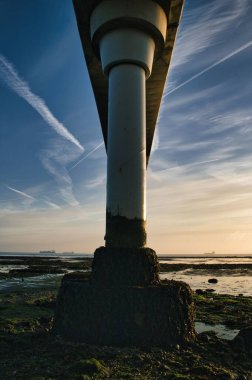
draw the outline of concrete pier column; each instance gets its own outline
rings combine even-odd
[[[159,278],[159,264],[155,251],[146,246],[146,169],[164,84],[167,73],[183,0],[74,0],[85,56],[99,112],[105,143],[107,147],[107,201],[106,246],[97,248],[92,263],[92,272],[67,274],[63,278],[57,299],[53,328],[54,334],[74,340],[92,344],[123,346],[164,347],[168,349],[177,345],[187,344],[195,339],[193,294],[188,285],[182,282],[170,281],[162,282]],[[146,102],[149,106],[146,111]]]
[[[91,34],[94,47],[99,55],[104,73],[109,79],[107,155],[107,202],[105,246],[111,248],[140,248],[146,246],[146,90],[145,82],[151,74],[155,51],[164,40],[167,23],[166,16],[162,8],[156,2],[139,0],[135,2],[111,0],[107,0],[102,2],[96,7],[91,16]]]
[[[110,70],[109,77],[109,107],[108,118],[107,171],[107,209],[106,242],[106,247],[141,247],[145,245],[146,241],[145,223],[146,219],[146,133],[145,84],[145,70],[140,66],[126,63],[115,66]]]

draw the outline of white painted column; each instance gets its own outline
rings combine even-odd
[[[145,95],[145,72],[143,68],[137,65],[129,64],[120,64],[111,69],[109,75],[109,102],[108,113],[107,170],[107,212],[114,216],[119,215],[131,219],[135,219],[146,220],[146,118]]]
[[[122,248],[138,248],[146,245],[146,232],[145,228],[146,216],[146,98],[145,81],[151,74],[155,50],[164,43],[167,24],[166,16],[163,10],[156,2],[149,0],[104,0],[96,7],[91,16],[91,35],[94,47],[98,52],[104,74],[109,77],[107,156],[107,209],[106,232],[105,238],[107,247]]]
[[[107,164],[107,219],[106,242],[108,246],[118,245],[127,247],[139,245],[141,246],[145,245],[146,237],[145,227],[146,215],[146,117],[145,94],[145,70],[140,66],[132,64],[120,64],[111,69],[109,75],[109,94],[108,117]]]
[[[146,113],[146,99],[145,82],[151,71],[155,48],[155,43],[152,37],[146,33],[133,28],[120,28],[122,29],[106,33],[100,43],[100,52],[103,69],[109,78],[108,110],[107,167],[107,199],[106,232],[105,238],[107,247],[130,248],[143,247],[146,243]]]

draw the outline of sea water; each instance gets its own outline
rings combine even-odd
[[[214,257],[190,256],[184,257],[174,256],[160,255],[159,258],[160,263],[173,264],[235,264],[244,264],[244,268],[222,269],[202,269],[192,268],[160,274],[161,279],[171,279],[179,281],[183,281],[189,284],[193,290],[200,289],[204,290],[211,289],[216,293],[221,294],[228,294],[237,296],[241,294],[245,296],[252,296],[252,269],[246,268],[246,264],[252,264],[252,256],[245,257],[240,255],[231,256],[227,257],[214,255]],[[45,257],[51,260],[59,259],[63,261],[72,262],[79,258],[92,258],[93,254],[76,254],[68,253],[64,254],[56,253],[52,254],[44,253],[18,253],[20,252],[8,253],[2,252],[0,255],[1,262],[0,267],[0,272],[5,273],[12,269],[19,269],[26,268],[26,266],[16,264],[18,257],[26,256],[33,257]],[[15,278],[0,280],[0,290],[7,287],[19,284],[24,287],[39,285],[40,282],[44,284],[48,281],[51,282],[56,274],[26,277],[24,282],[18,276]],[[216,284],[208,283],[208,280],[213,277],[218,281]],[[15,265],[10,265],[9,262],[12,257],[15,259]],[[4,260],[8,260],[8,265],[4,265]],[[8,256],[8,259],[4,259],[3,256]]]

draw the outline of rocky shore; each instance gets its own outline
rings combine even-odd
[[[186,379],[195,380],[200,379],[247,380],[252,378],[251,367],[251,344],[248,348],[242,339],[229,341],[220,339],[212,332],[199,334],[195,343],[184,346],[176,346],[169,350],[164,350],[157,348],[147,349],[102,347],[71,343],[52,336],[50,332],[55,304],[58,282],[55,287],[46,291],[33,289],[2,294],[0,298],[0,378],[4,380],[14,379],[51,380],[57,379],[82,380],[107,378],[114,379]],[[197,315],[197,321],[227,324],[233,328],[244,329],[250,326],[252,314],[252,298],[246,297],[195,295]]]
[[[0,273],[0,279],[8,278],[16,276],[20,277],[24,277],[37,275],[42,274],[64,274],[70,271],[87,270],[91,270],[92,258],[83,258],[65,259],[46,257],[38,257],[23,256],[19,257],[1,256],[0,259],[0,265],[6,268],[10,267],[8,271]],[[20,265],[26,268],[19,269]]]
[[[206,293],[198,294],[194,293],[194,298],[196,305],[196,322],[213,326],[220,325],[240,331],[237,337],[231,340],[220,339],[212,330],[198,334],[195,342],[187,345],[177,345],[169,349],[151,348],[129,348],[101,347],[85,344],[71,343],[51,334],[52,319],[54,314],[56,297],[61,280],[61,276],[54,276],[52,281],[46,288],[36,287],[27,288],[17,287],[3,290],[0,294],[0,379],[7,380],[82,380],[110,378],[115,380],[126,379],[133,379],[208,380],[214,379],[223,380],[252,380],[251,368],[252,350],[251,344],[252,308],[252,297],[235,296]],[[2,280],[17,276],[29,277],[51,272],[53,265],[55,273],[68,272],[74,270],[89,270],[91,263],[90,259],[65,260],[28,257],[30,258],[0,259],[0,265],[22,265],[26,266],[22,273],[16,268],[12,268],[9,273],[2,273]]]
[[[9,266],[7,265],[14,266],[19,265],[25,266],[28,268],[20,269],[10,269],[9,273],[0,273],[0,279],[16,275],[25,276],[30,276],[38,274],[53,273],[63,274],[73,270],[76,271],[81,270],[91,270],[93,258],[81,258],[67,259],[46,257],[38,256],[34,257],[26,256],[19,257],[1,256],[0,259],[0,265]],[[252,263],[231,263],[209,264],[179,263],[180,264],[168,263],[164,263],[160,262],[160,272],[176,272],[188,269],[205,271],[222,270],[230,270],[239,269],[242,271],[252,270]]]

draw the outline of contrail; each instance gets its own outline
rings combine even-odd
[[[196,74],[187,80],[176,87],[169,91],[164,95],[165,97],[169,95],[174,92],[183,87],[195,79],[201,76],[215,67],[220,64],[226,61],[232,57],[243,51],[252,45],[252,41],[249,42],[241,46],[240,48],[235,50],[213,64]]]
[[[46,200],[43,201],[54,209],[56,210],[61,209],[61,207],[54,203]]]
[[[203,161],[191,163],[180,165],[176,165],[178,166],[171,167],[164,169],[159,170],[158,173],[160,173],[166,171],[172,170],[183,167],[190,166],[195,166],[204,164],[213,162],[222,160],[219,158],[215,158],[217,159],[214,159]]]
[[[24,99],[38,112],[48,125],[49,125],[60,135],[77,146],[80,150],[84,151],[83,147],[80,143],[55,116],[54,116],[45,103],[43,99],[36,95],[32,92],[29,86],[25,81],[20,78],[17,72],[12,65],[4,56],[0,54],[0,75],[9,88],[22,98]]]
[[[8,189],[14,192],[27,198],[35,200],[35,198],[23,192],[16,189],[12,188],[8,186],[6,186]]]
[[[69,170],[71,170],[77,166],[84,160],[97,150],[105,143],[101,142],[100,144],[96,146],[96,147],[83,157],[76,163],[71,167],[70,168]]]
[[[36,201],[37,199],[26,193],[21,191],[8,186],[6,186],[8,189],[16,193],[25,197],[33,200]],[[61,209],[61,207],[52,202],[48,201],[44,199],[41,200],[50,206],[54,209]]]

